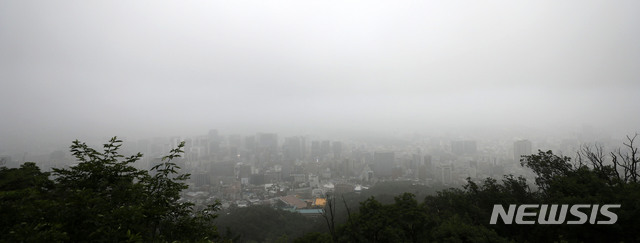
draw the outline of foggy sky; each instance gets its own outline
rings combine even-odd
[[[579,127],[586,124],[628,134],[640,129],[640,2],[633,1],[27,1],[0,1],[0,148],[53,136],[68,141],[86,136],[152,136],[204,134],[210,129],[233,132],[286,131],[305,133],[330,130],[343,131],[414,130],[418,131],[446,127],[492,126],[532,127],[538,129]]]

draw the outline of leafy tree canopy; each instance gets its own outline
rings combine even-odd
[[[54,168],[50,180],[50,174],[41,172],[34,163],[26,163],[17,169],[0,168],[0,197],[1,201],[0,214],[1,241],[44,241],[103,242],[131,241],[136,242],[209,241],[220,238],[212,221],[219,204],[210,205],[205,210],[197,211],[192,203],[180,201],[180,192],[188,187],[184,182],[189,178],[189,174],[179,174],[180,169],[172,160],[181,157],[184,141],[174,149],[149,171],[137,169],[132,165],[143,157],[140,153],[127,157],[118,153],[123,142],[115,137],[103,146],[103,151],[98,151],[77,140],[73,142],[70,148],[72,153],[79,163],[68,168]]]
[[[575,162],[569,157],[556,155],[551,151],[540,151],[522,159],[522,165],[531,169],[536,174],[535,183],[537,187],[531,188],[526,179],[509,175],[500,180],[488,178],[480,182],[475,182],[469,179],[463,188],[453,188],[439,191],[434,195],[426,196],[423,202],[417,202],[414,194],[404,193],[396,196],[393,203],[383,204],[372,196],[360,203],[358,210],[353,213],[347,208],[348,220],[333,231],[329,222],[329,233],[310,233],[298,239],[299,243],[312,240],[346,242],[640,242],[640,235],[635,233],[640,224],[640,204],[638,200],[640,196],[640,170],[637,149],[633,145],[635,137],[628,137],[628,142],[624,143],[626,151],[619,149],[609,154],[609,159],[599,146],[594,150],[584,146]],[[520,205],[525,204],[621,204],[620,208],[614,211],[619,220],[613,225],[584,224],[580,225],[546,225],[488,224],[495,204],[506,206],[510,204]],[[335,208],[335,200],[327,200],[329,207],[325,210]],[[568,214],[566,220],[575,220],[575,216]],[[328,221],[335,219],[327,216]]]

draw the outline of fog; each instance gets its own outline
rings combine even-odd
[[[205,134],[211,128],[226,133],[276,132],[283,134],[384,134],[445,131],[522,131],[553,133],[590,126],[618,136],[639,131],[640,118],[640,1],[214,1],[20,1],[0,1],[0,152],[8,153],[44,142],[69,144],[72,139],[118,136],[137,138],[160,136]]]

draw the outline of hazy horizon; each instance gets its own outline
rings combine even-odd
[[[0,117],[0,153],[39,142],[68,142],[78,139],[115,136],[137,138],[178,135],[192,136],[216,129],[225,134],[267,132],[287,134],[390,134],[420,132],[428,133],[465,130],[473,132],[512,130],[535,134],[580,131],[584,125],[617,136],[640,131],[640,1],[493,1],[480,3],[471,1],[268,1],[134,1],[1,1],[0,6]]]

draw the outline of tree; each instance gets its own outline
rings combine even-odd
[[[294,240],[294,243],[326,243],[335,242],[329,234],[316,232],[310,232]]]
[[[219,204],[214,204],[201,211],[194,211],[193,204],[180,201],[180,192],[188,187],[183,181],[189,178],[189,174],[179,174],[179,167],[171,161],[181,156],[184,141],[163,158],[163,163],[155,166],[149,171],[137,169],[131,165],[143,157],[140,153],[128,157],[118,154],[123,142],[115,137],[103,145],[104,151],[100,152],[76,140],[71,145],[71,152],[80,163],[69,168],[53,168],[53,180],[49,180],[49,173],[43,173],[32,163],[26,163],[18,170],[1,169],[0,196],[2,200],[2,229],[9,229],[7,233],[0,236],[9,241],[22,241],[30,239],[34,241],[111,242],[126,241],[151,241],[156,242],[179,241],[206,241],[218,238],[217,230],[212,222]]]
[[[301,237],[306,232],[320,231],[323,227],[322,219],[318,218],[309,218],[297,212],[293,212],[285,210],[276,209],[266,205],[255,205],[247,207],[238,207],[230,210],[220,216],[216,221],[218,226],[222,229],[228,229],[227,235],[231,238],[237,238],[238,241],[247,242],[255,242],[267,241],[267,239],[275,240],[281,238],[285,235],[292,238]],[[235,233],[240,237],[233,237]],[[330,235],[328,240],[331,241]]]
[[[574,163],[570,157],[556,155],[551,151],[542,151],[523,158],[520,163],[534,171],[537,188],[532,190],[524,177],[505,176],[502,180],[488,178],[480,182],[475,182],[469,179],[463,189],[454,188],[438,191],[436,195],[426,196],[423,203],[417,203],[414,194],[404,193],[396,196],[392,204],[383,204],[380,199],[371,197],[361,202],[358,212],[352,214],[348,212],[348,219],[346,223],[336,227],[334,241],[341,242],[640,242],[640,235],[635,233],[640,223],[640,204],[637,199],[640,198],[640,187],[638,171],[638,150],[634,142],[637,135],[627,138],[623,148],[607,154],[602,147],[582,147]],[[566,205],[585,204],[589,205],[620,204],[621,208],[616,208],[617,222],[612,225],[593,224],[589,222],[580,225],[568,224],[547,225],[535,224],[526,225],[506,224],[489,224],[493,206],[497,204],[513,204],[517,205],[528,204],[539,205],[543,204]],[[326,241],[332,238],[330,234],[306,234],[304,240],[317,239]],[[565,222],[577,220],[578,216],[567,214]],[[597,221],[606,219],[606,215],[593,214]],[[330,222],[334,215],[330,209],[325,221]],[[328,223],[330,230],[332,224]]]
[[[420,242],[421,239],[427,239],[429,230],[434,226],[433,221],[425,207],[425,205],[420,205],[415,198],[415,195],[410,193],[404,193],[394,198],[395,202],[392,206],[392,210],[396,216],[396,226],[402,230],[402,237],[404,241],[415,242]]]
[[[336,219],[336,209],[335,196],[327,193],[326,198],[326,204],[323,210],[322,215],[327,225],[327,227],[331,236],[331,238],[334,242],[337,241],[336,227],[335,223]],[[344,201],[344,196],[343,199]]]
[[[127,231],[142,233],[147,209],[144,203],[146,199],[144,184],[140,183],[148,175],[146,171],[136,169],[131,165],[142,157],[141,153],[125,158],[117,152],[123,142],[114,137],[104,147],[104,152],[100,152],[76,140],[71,146],[71,152],[80,163],[67,169],[63,168],[53,168],[56,185],[56,197],[64,204],[57,210],[60,219],[64,222],[64,231],[68,233],[72,241],[120,241],[128,239]]]
[[[640,178],[640,168],[637,163],[640,163],[640,156],[638,153],[638,148],[634,141],[638,136],[637,132],[633,137],[629,136],[626,137],[627,141],[622,143],[624,146],[608,153],[606,153],[601,145],[596,144],[593,146],[583,144],[577,153],[577,159],[580,165],[588,166],[598,173],[599,176],[608,180],[612,183],[620,183],[625,184],[630,182],[637,183]],[[611,163],[608,162],[610,156]]]
[[[558,177],[567,176],[576,169],[574,167],[570,162],[571,158],[564,156],[556,156],[551,150],[544,152],[538,149],[538,154],[533,154],[528,156],[524,156],[521,160],[521,165],[528,167],[533,170],[536,175],[535,183],[540,187],[542,191],[546,191],[549,188],[551,181]]]
[[[0,241],[15,242],[23,241],[36,242],[52,242],[69,240],[67,234],[61,230],[62,225],[56,222],[52,213],[57,206],[58,202],[53,200],[51,192],[55,183],[48,178],[50,173],[42,172],[33,162],[26,162],[18,168],[9,169],[5,167],[0,167]]]
[[[420,242],[428,239],[430,230],[433,225],[433,221],[423,204],[419,204],[415,199],[415,195],[410,193],[404,193],[394,198],[394,204],[382,204],[373,197],[371,197],[361,203],[357,213],[350,214],[346,223],[337,228],[337,242]]]
[[[618,219],[615,225],[597,225],[591,224],[575,225],[540,226],[531,228],[532,235],[536,236],[536,241],[558,241],[562,239],[579,242],[634,242],[640,240],[640,236],[628,232],[634,232],[640,223],[637,216],[640,211],[640,205],[637,200],[640,196],[640,186],[634,178],[637,173],[636,160],[637,162],[637,149],[634,144],[635,137],[627,137],[628,142],[623,143],[628,152],[623,152],[620,148],[614,153],[609,153],[609,159],[602,146],[591,147],[584,144],[578,152],[576,163],[572,164],[570,158],[553,155],[552,151],[544,152],[540,151],[538,155],[526,156],[522,159],[522,164],[532,169],[537,174],[536,183],[540,187],[537,195],[539,203],[546,204],[592,204],[596,205],[609,204],[620,204],[621,208],[615,211]],[[552,235],[563,237],[553,239]]]
[[[435,228],[433,230],[433,240],[436,242],[470,242],[468,243],[477,242],[509,242],[508,240],[500,236],[494,231],[482,225],[473,224],[467,219],[463,218],[457,214],[447,218]]]

